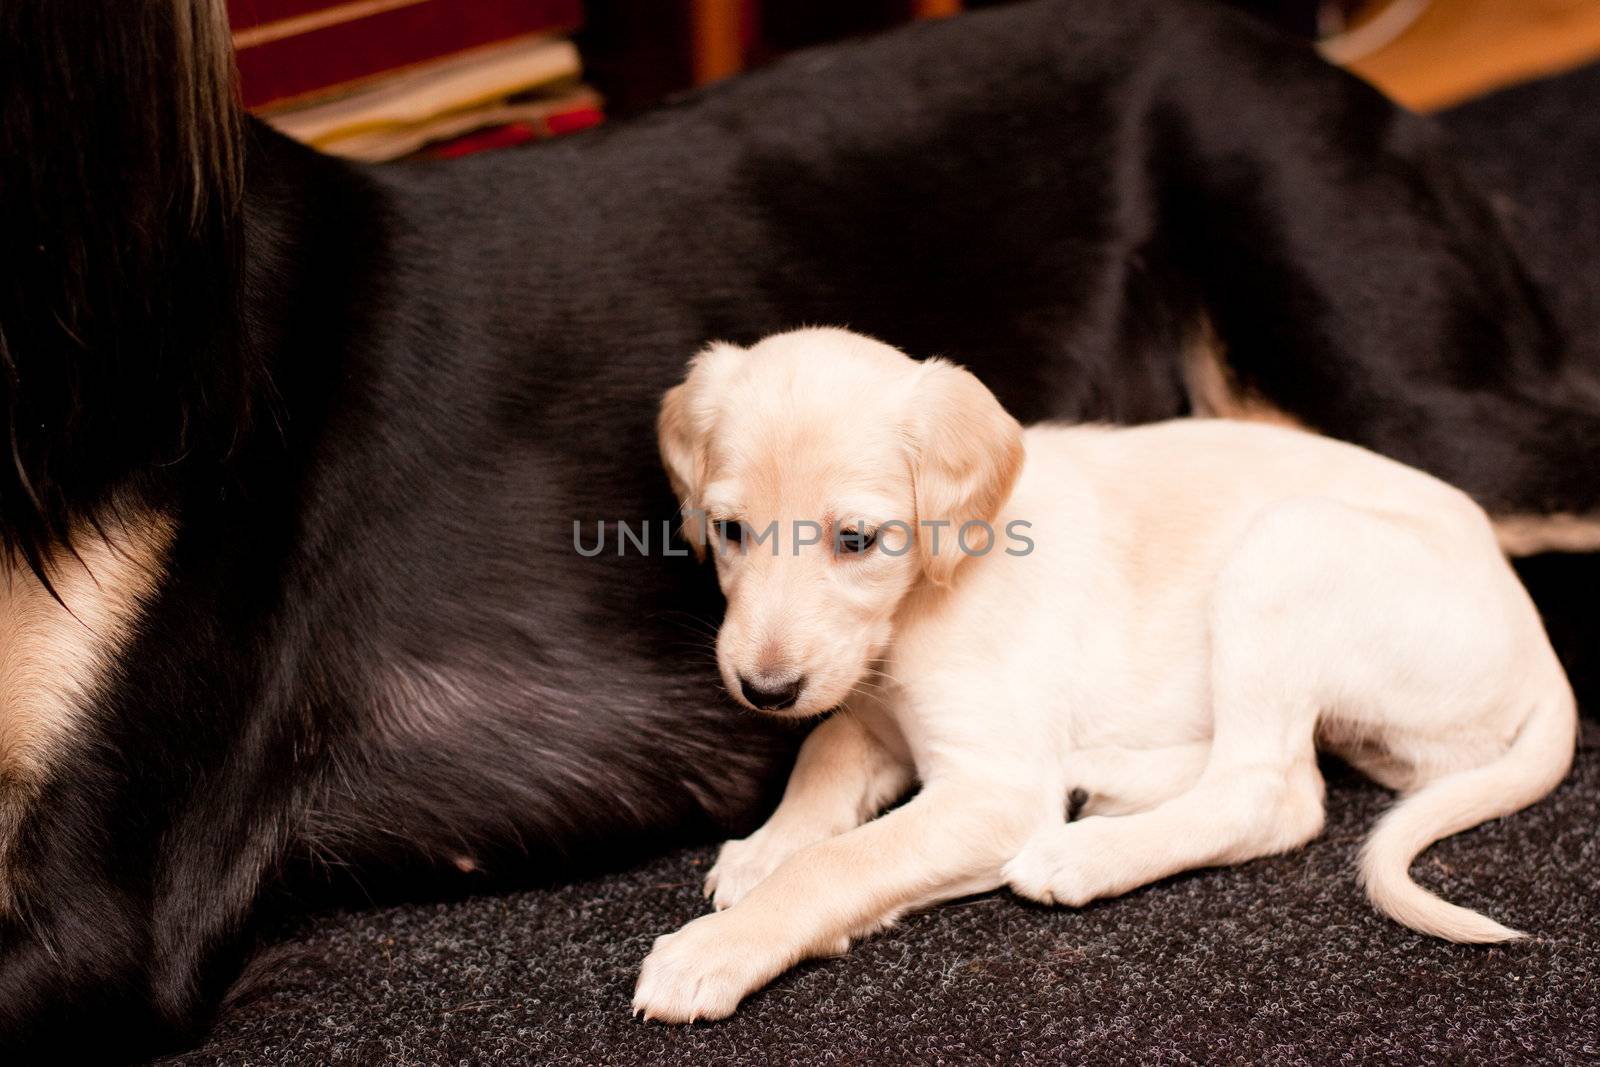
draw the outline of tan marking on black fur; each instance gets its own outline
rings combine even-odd
[[[1242,386],[1227,364],[1222,343],[1208,323],[1202,321],[1185,353],[1184,376],[1193,414],[1198,417],[1211,417],[1270,423],[1300,429],[1309,429],[1302,422],[1257,393]]]
[[[63,754],[108,672],[129,645],[142,610],[162,580],[174,526],[167,516],[147,514],[125,522],[104,522],[105,536],[85,529],[73,540],[78,554],[58,549],[48,562],[51,581],[63,602],[57,602],[29,569],[18,565],[0,566],[0,915],[13,908],[15,888],[7,860],[26,814],[51,773],[71,771],[59,765]]]
[[[1600,517],[1558,513],[1546,515],[1518,515],[1490,516],[1501,550],[1509,557],[1523,557],[1549,552],[1584,553],[1600,552]]]

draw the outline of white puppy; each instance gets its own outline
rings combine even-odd
[[[806,740],[780,807],[754,836],[726,844],[706,883],[719,910],[659,939],[643,966],[633,1005],[649,1018],[679,1022],[728,1016],[744,997],[805,957],[838,953],[908,910],[1006,885],[1030,899],[1079,906],[1193,868],[1234,863],[1299,847],[1322,829],[1325,806],[1315,747],[1327,747],[1405,798],[1375,828],[1360,865],[1373,904],[1409,927],[1455,941],[1499,941],[1517,933],[1416,886],[1407,867],[1429,843],[1538,801],[1564,777],[1575,747],[1575,700],[1529,599],[1500,553],[1486,515],[1463,494],[1431,477],[1352,446],[1279,427],[1205,420],[1133,428],[1019,426],[971,374],[944,361],[915,362],[891,347],[841,330],[804,330],[768,338],[749,350],[717,344],[696,358],[686,381],[666,394],[660,421],[661,450],[698,548],[712,551],[728,604],[717,653],[726,687],[751,706],[792,717],[834,712]],[[1066,821],[1066,798],[1082,790],[1085,818]],[[921,789],[904,806],[874,818],[916,781]]]

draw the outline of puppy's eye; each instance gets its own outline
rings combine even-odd
[[[718,534],[726,543],[733,545],[743,544],[743,524],[736,520],[717,520],[714,524]]]
[[[858,525],[839,528],[836,539],[836,551],[840,556],[861,555],[872,549],[878,538],[878,529]]]

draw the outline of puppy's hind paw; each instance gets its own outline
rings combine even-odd
[[[1046,905],[1054,905],[1058,902],[1054,888],[1058,873],[1058,866],[1045,850],[1029,846],[1007,863],[1002,871],[1002,876],[1012,892],[1024,898]]]
[[[1042,904],[1082,907],[1097,899],[1118,894],[1129,888],[1118,884],[1115,853],[1099,838],[1093,818],[1050,828],[1035,835],[1003,869],[1002,876],[1015,894]]]

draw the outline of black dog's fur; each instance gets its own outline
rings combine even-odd
[[[1144,0],[1028,4],[797,57],[613,129],[443,166],[353,167],[296,147],[217,102],[220,0],[149,0],[101,6],[10,0],[3,13],[1,416],[12,457],[0,466],[0,530],[16,567],[43,570],[70,533],[122,507],[171,514],[178,524],[165,580],[79,738],[28,812],[9,864],[24,905],[0,927],[0,1035],[18,1047],[110,1044],[125,1055],[194,1034],[236,973],[263,888],[307,870],[560,869],[591,849],[749,824],[790,742],[716,701],[707,648],[718,608],[709,576],[661,552],[661,523],[674,513],[651,428],[659,396],[708,337],[743,341],[799,323],[841,323],[972,366],[1020,418],[1156,420],[1189,410],[1181,354],[1214,330],[1239,381],[1311,425],[1443,475],[1500,512],[1599,512],[1600,403],[1563,361],[1564,347],[1484,200],[1458,173],[1439,131],[1291,43],[1202,3]],[[573,522],[654,520],[653,554],[583,558],[573,548]]]

